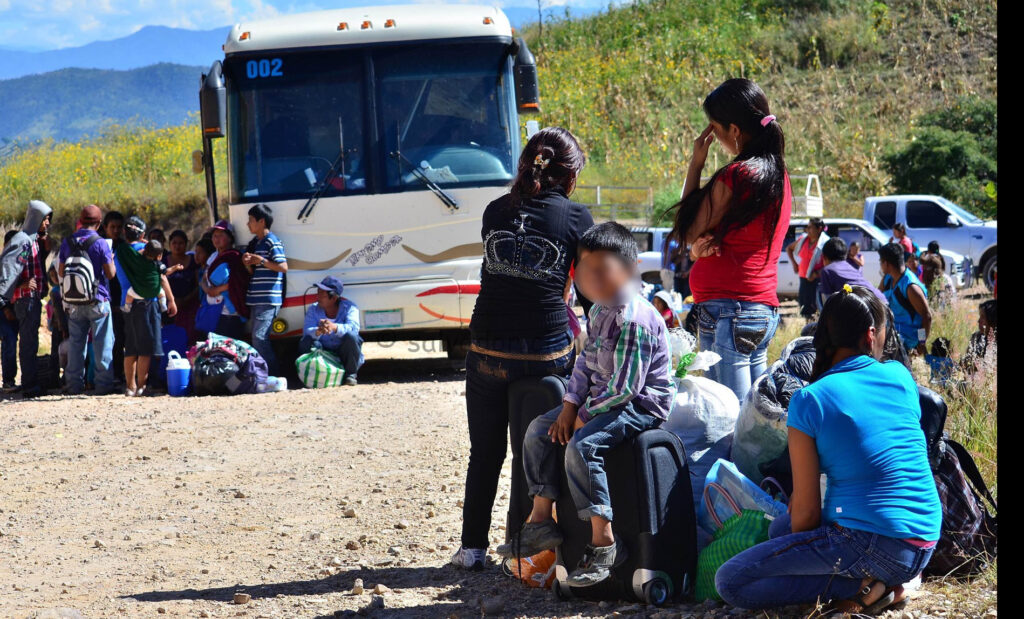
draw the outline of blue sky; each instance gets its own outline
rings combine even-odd
[[[395,4],[404,1],[344,0],[325,1],[311,0],[0,0],[0,47],[36,50],[78,46],[94,41],[119,38],[130,34],[147,25],[160,25],[200,30],[211,29],[248,19],[272,17],[276,15],[322,9],[379,4]],[[606,6],[609,0],[542,0],[546,8],[567,6],[572,9],[593,10]],[[497,4],[504,7],[536,7],[536,0],[475,0],[480,4]]]

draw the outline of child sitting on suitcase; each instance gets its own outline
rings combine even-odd
[[[517,539],[496,549],[500,555],[527,557],[560,545],[564,539],[552,517],[552,509],[559,492],[561,468],[556,460],[559,444],[567,445],[564,466],[579,517],[592,523],[592,539],[577,567],[568,577],[568,585],[578,587],[594,585],[608,578],[612,569],[626,560],[627,550],[612,530],[613,516],[608,489],[604,455],[611,449],[646,430],[657,427],[667,418],[676,391],[670,368],[670,351],[665,322],[656,309],[640,294],[637,273],[637,244],[628,229],[611,221],[591,227],[579,241],[575,278],[581,293],[595,303],[589,313],[589,333],[583,353],[577,358],[563,405],[532,421],[523,444],[525,474],[533,501],[532,513]]]

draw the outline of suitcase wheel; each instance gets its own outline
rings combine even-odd
[[[666,602],[669,596],[670,584],[661,577],[657,577],[643,585],[643,590],[644,600],[648,605],[659,606]]]
[[[568,585],[560,580],[556,579],[552,583],[552,590],[555,598],[560,601],[567,601],[574,598]]]

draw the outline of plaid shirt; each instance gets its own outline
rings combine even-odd
[[[15,290],[12,296],[12,301],[16,301],[22,298],[41,298],[48,287],[43,261],[45,257],[39,250],[39,240],[34,240],[24,248],[18,258],[18,263],[24,267]],[[21,287],[33,278],[37,279],[37,288],[34,292],[27,288]]]

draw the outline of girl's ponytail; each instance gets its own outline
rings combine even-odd
[[[554,187],[562,187],[567,193],[571,193],[575,180],[584,167],[586,158],[575,137],[568,131],[559,127],[549,127],[541,130],[532,136],[520,156],[517,173],[510,190],[515,206],[520,207],[524,201]]]
[[[832,367],[836,352],[842,348],[852,349],[864,354],[873,354],[865,345],[865,335],[872,326],[877,330],[886,327],[887,319],[886,307],[873,292],[863,286],[851,286],[847,284],[839,291],[831,295],[826,301],[822,309],[814,337],[815,359],[810,382],[816,381]],[[887,340],[890,329],[886,329]]]

